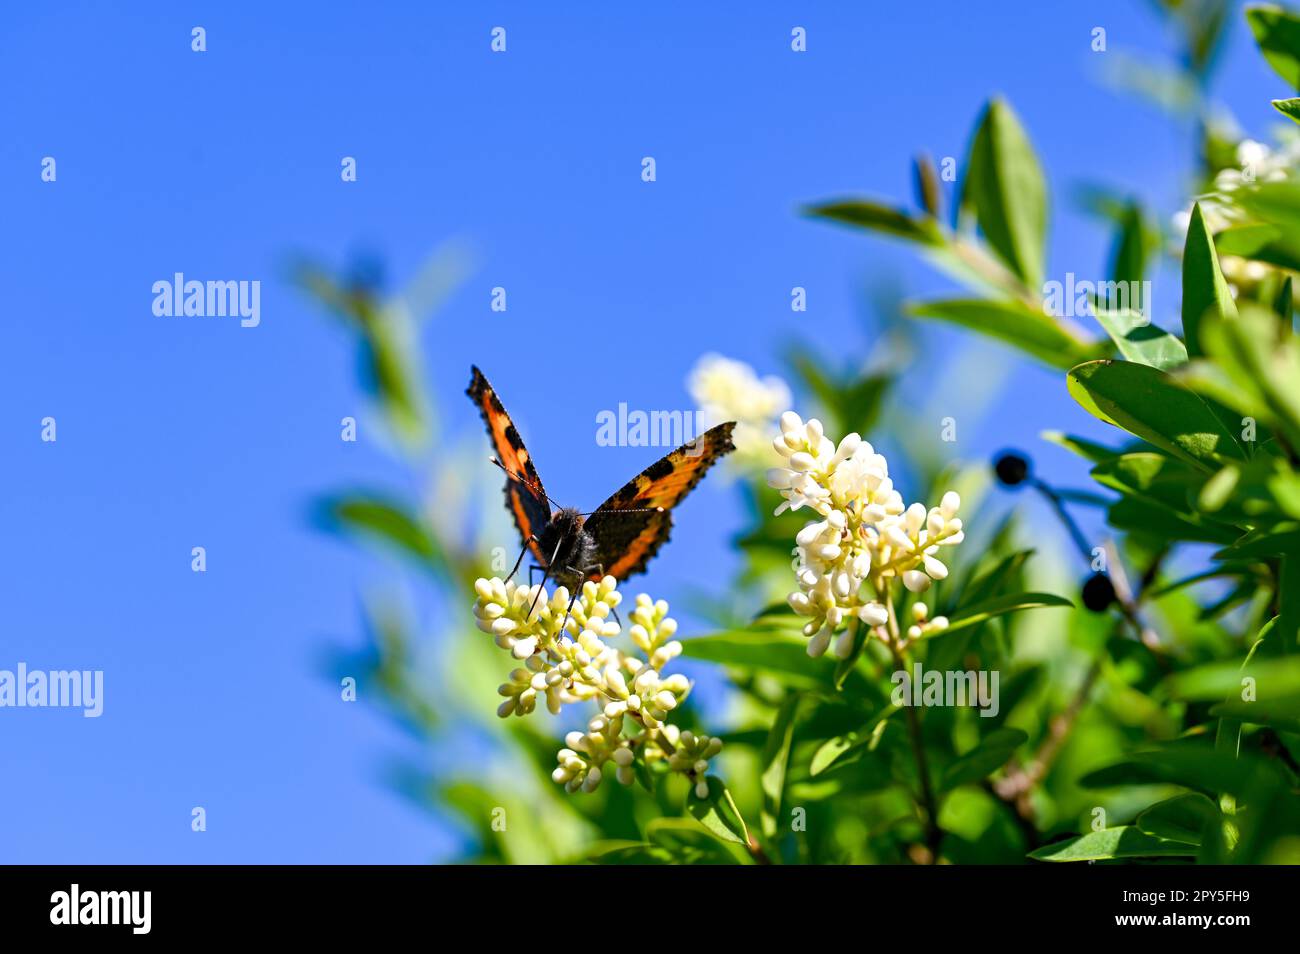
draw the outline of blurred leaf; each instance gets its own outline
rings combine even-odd
[[[1239,561],[1272,557],[1294,552],[1300,552],[1300,525],[1291,521],[1263,526],[1243,536],[1233,544],[1222,549],[1214,554],[1214,559],[1221,561]]]
[[[1254,222],[1226,228],[1214,237],[1214,243],[1219,255],[1231,255],[1250,259],[1288,269],[1300,269],[1300,242],[1293,232],[1273,224]]]
[[[1044,265],[1047,218],[1047,189],[1044,177],[1032,147],[1011,107],[998,98],[988,104],[979,122],[971,145],[962,197],[974,208],[977,222],[989,244],[1028,288],[1035,289],[1041,285]]]
[[[940,320],[967,328],[1011,345],[1051,366],[1066,370],[1096,354],[1095,346],[1080,341],[1067,332],[1060,323],[1042,311],[1015,300],[996,301],[983,299],[951,299],[908,303],[906,311],[915,316]]]
[[[1136,785],[1173,784],[1193,789],[1212,796],[1225,792],[1241,795],[1266,785],[1278,783],[1276,773],[1257,760],[1241,758],[1200,743],[1181,742],[1146,751],[1132,753],[1127,759],[1086,774],[1078,782],[1083,788],[1109,788]]]
[[[1098,462],[1107,460],[1122,452],[1106,446],[1083,438],[1054,431],[1045,431],[1040,435],[1043,439],[1062,447],[1087,460]]]
[[[1214,717],[1226,718],[1253,724],[1269,726],[1280,731],[1300,733],[1300,695],[1272,701],[1261,701],[1247,702],[1239,699],[1221,703],[1211,708],[1210,713]]]
[[[1261,4],[1246,7],[1246,16],[1257,43],[1265,59],[1292,89],[1300,90],[1300,19],[1281,7],[1273,5]]]
[[[804,207],[804,213],[811,216],[929,244],[939,244],[943,241],[941,233],[935,223],[929,219],[913,217],[904,211],[865,199],[846,199]]]
[[[1032,608],[1051,607],[1073,608],[1074,604],[1069,600],[1053,594],[1031,592],[1006,595],[957,609],[949,618],[949,625],[946,629],[936,632],[931,638],[938,637],[1010,613]]]
[[[1205,826],[1219,816],[1219,810],[1211,799],[1199,793],[1186,793],[1155,804],[1138,815],[1135,824],[1143,833],[1155,838],[1199,846]]]
[[[764,834],[767,838],[775,837],[785,788],[786,774],[789,762],[796,714],[802,697],[797,694],[790,694],[782,703],[773,722],[763,756],[760,782],[763,794],[762,823]]]
[[[1040,861],[1055,862],[1079,862],[1151,857],[1194,857],[1196,853],[1194,846],[1152,837],[1134,826],[1125,826],[1088,833],[1045,846],[1029,853],[1029,857]]]
[[[827,424],[840,431],[866,433],[875,427],[884,398],[894,379],[888,374],[850,374],[837,377],[827,372],[827,362],[799,346],[789,352],[788,358],[802,382],[832,419]]]
[[[407,511],[402,504],[387,500],[376,494],[357,493],[328,499],[322,502],[319,513],[322,522],[333,531],[355,533],[383,541],[428,567],[438,567],[441,563],[441,550],[437,542],[423,523]]]
[[[927,156],[916,156],[913,161],[913,180],[918,202],[929,216],[938,219],[941,215],[941,189],[938,176],[931,159]]]
[[[1028,735],[1020,729],[1002,728],[989,733],[975,748],[961,756],[946,767],[939,790],[946,792],[961,785],[978,782],[1005,764],[1014,755],[1014,750],[1028,740]]]
[[[763,673],[774,676],[793,688],[832,688],[835,666],[827,657],[812,658],[807,653],[808,639],[804,636],[769,632],[728,631],[712,635],[682,640],[683,652],[687,657],[721,664],[750,672]],[[846,681],[845,686],[859,692],[864,688],[865,680],[861,673],[853,672]]]
[[[1249,677],[1254,679],[1260,705],[1266,700],[1274,703],[1300,695],[1300,656],[1270,660],[1253,660],[1243,667],[1237,660],[1210,663],[1172,674],[1165,680],[1165,688],[1173,698],[1193,700],[1222,700],[1226,696],[1240,698],[1243,688],[1243,679]]]
[[[1252,395],[1267,411],[1269,420],[1292,441],[1300,442],[1300,339],[1290,333],[1271,310],[1258,307],[1243,307],[1240,313],[1228,318],[1216,317],[1207,319],[1202,332],[1204,349],[1227,375],[1236,391]]]
[[[1124,208],[1114,251],[1112,256],[1111,277],[1115,283],[1142,282],[1146,275],[1151,256],[1159,248],[1159,234],[1147,219],[1139,202],[1128,202]]]

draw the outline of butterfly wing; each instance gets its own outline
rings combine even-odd
[[[641,571],[669,537],[672,525],[671,510],[694,488],[714,462],[734,448],[731,438],[734,422],[728,422],[712,428],[645,469],[606,501],[586,522],[585,527],[597,543],[596,560],[607,574],[621,580]]]
[[[505,493],[508,507],[523,538],[536,558],[544,564],[546,559],[535,540],[551,517],[549,502],[533,462],[509,415],[489,382],[477,367],[471,367],[471,383],[466,393],[480,410],[500,462],[507,470]]]

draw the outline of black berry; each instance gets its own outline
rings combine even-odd
[[[994,468],[998,481],[1005,486],[1012,487],[1019,485],[1025,481],[1030,476],[1030,463],[1024,456],[1014,452],[1004,452],[994,461]]]
[[[1084,584],[1082,590],[1082,599],[1085,607],[1094,612],[1104,612],[1116,599],[1115,590],[1107,574],[1099,572],[1091,576]]]

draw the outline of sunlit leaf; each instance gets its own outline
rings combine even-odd
[[[1082,862],[1129,858],[1160,857],[1195,857],[1195,846],[1153,837],[1144,833],[1134,825],[1091,832],[1042,847],[1028,854],[1035,860],[1051,862]]]

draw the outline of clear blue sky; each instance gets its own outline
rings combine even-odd
[[[1055,195],[1051,273],[1098,274],[1111,239],[1065,200],[1072,183],[1095,179],[1154,196],[1167,214],[1184,189],[1192,131],[1101,85],[1089,30],[1104,25],[1111,48],[1164,56],[1171,47],[1144,3],[944,3],[923,4],[563,5],[512,4],[165,3],[9,5],[0,17],[2,239],[5,345],[0,350],[0,667],[105,669],[105,715],[94,721],[69,711],[0,709],[0,862],[425,861],[441,852],[447,836],[378,780],[383,755],[403,739],[369,707],[343,705],[318,664],[327,643],[358,641],[358,595],[380,573],[374,559],[316,531],[305,515],[314,496],[353,482],[400,483],[400,474],[373,445],[340,443],[338,419],[361,408],[350,341],[284,281],[286,263],[300,251],[340,264],[354,251],[374,251],[400,283],[439,242],[460,237],[476,249],[476,270],[424,332],[431,388],[458,433],[480,425],[461,395],[471,361],[483,365],[514,407],[554,494],[594,503],[647,462],[645,449],[619,449],[586,466],[565,451],[605,407],[684,407],[683,378],[701,351],[721,351],[773,372],[780,344],[801,333],[834,354],[864,347],[859,294],[864,282],[889,278],[914,295],[946,287],[911,251],[798,218],[798,203],[857,191],[908,197],[911,153],[961,156],[978,107],[995,90],[1011,99],[1039,148]],[[996,412],[959,449],[972,459],[1006,443],[1036,446],[1039,430],[1081,420],[1056,375],[1014,364]],[[192,278],[262,280],[261,326],[153,316],[151,284],[180,270]],[[674,543],[674,558],[646,581],[669,598],[725,547],[741,516],[726,488],[704,487]],[[1238,22],[1216,87],[1252,133],[1266,134],[1278,90]],[[967,339],[939,334],[928,359],[948,363]],[[808,288],[808,315],[797,323],[788,306],[791,286]],[[1079,466],[1047,453],[1048,472],[1079,481]],[[488,311],[490,287],[508,288],[509,312]],[[340,182],[340,157],[358,158],[359,182]],[[489,52],[489,30],[507,27],[508,53]],[[208,548],[208,573],[189,571],[193,545]],[[190,833],[193,805],[207,807],[209,831]],[[788,49],[794,25],[807,27],[808,53]],[[57,418],[58,443],[40,442],[42,417]],[[639,180],[644,155],[658,160],[658,182]],[[57,183],[40,181],[43,156],[57,158]],[[190,51],[193,26],[206,27],[208,52]],[[1157,320],[1177,309],[1157,288]]]

